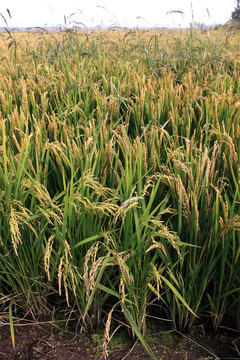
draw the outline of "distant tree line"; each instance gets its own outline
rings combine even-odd
[[[232,20],[240,22],[240,0],[237,0],[237,4],[235,10],[233,11],[231,16]]]

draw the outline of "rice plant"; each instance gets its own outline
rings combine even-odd
[[[111,324],[114,314],[127,327],[132,338],[139,338],[154,360],[154,356],[145,339],[148,315],[155,300],[161,303],[176,329],[190,329],[196,320],[210,319],[215,333],[229,316],[239,330],[240,255],[239,182],[240,170],[239,79],[239,32],[229,37],[222,31],[159,31],[121,30],[96,31],[64,30],[52,33],[43,30],[33,33],[2,33],[0,41],[0,49],[2,54],[0,88],[0,292],[2,315],[8,312],[11,319],[11,335],[14,342],[14,321],[50,319],[56,305],[67,321],[72,318],[78,331],[95,331],[105,325],[104,352],[111,337]]]

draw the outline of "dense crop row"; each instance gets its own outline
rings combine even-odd
[[[240,117],[240,86],[239,35],[216,32],[151,32],[135,31],[83,32],[67,30],[59,33],[2,34],[1,44],[0,85],[0,295],[3,323],[7,314],[12,314],[10,319],[24,318],[36,321],[49,319],[57,308],[66,320],[77,319],[77,326],[81,331],[96,330],[102,323],[106,323],[105,346],[110,338],[112,317],[130,326],[133,337],[138,336],[154,358],[144,339],[149,311],[160,317],[167,316],[178,329],[190,329],[193,323],[207,317],[215,331],[230,318],[236,329],[240,327]]]

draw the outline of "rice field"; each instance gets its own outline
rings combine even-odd
[[[104,325],[103,351],[106,357],[108,344],[118,327],[127,326],[131,337],[139,339],[152,357],[156,358],[145,339],[148,320],[154,310],[155,317],[169,319],[175,329],[188,331],[196,323],[208,323],[216,334],[221,327],[229,324],[240,331],[240,77],[240,30],[183,30],[179,31],[157,30],[130,30],[84,31],[66,30],[57,32],[13,33],[8,32],[0,34],[0,215],[0,324],[9,323],[14,345],[14,324],[31,321],[36,322],[74,323],[78,332],[95,332]]]

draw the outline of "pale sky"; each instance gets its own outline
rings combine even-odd
[[[0,0],[0,27],[6,27],[5,19],[9,27],[21,27],[50,26],[65,25],[64,15],[67,20],[67,26],[84,24],[87,27],[95,27],[99,26],[104,27],[118,26],[125,27],[187,27],[192,20],[198,23],[204,23],[207,25],[212,25],[224,23],[229,20],[236,5],[236,0],[169,0],[165,1],[161,0],[120,0],[118,1],[112,0],[14,0]],[[11,18],[7,10],[8,8],[10,12]]]

